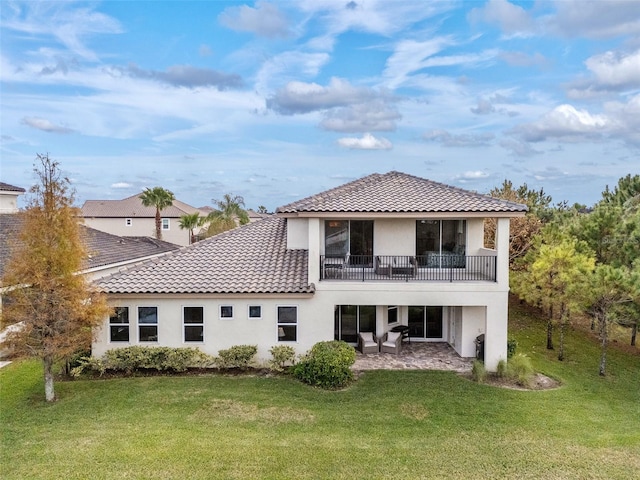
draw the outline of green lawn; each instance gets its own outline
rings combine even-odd
[[[564,387],[550,391],[521,392],[480,385],[448,372],[368,372],[347,390],[331,392],[314,389],[287,378],[217,376],[159,377],[63,382],[56,383],[59,401],[50,406],[43,403],[42,368],[35,362],[18,362],[0,370],[1,446],[1,479],[84,479],[227,478],[231,479],[386,478],[481,478],[623,479],[640,478],[640,356],[611,349],[606,379],[598,376],[598,345],[579,331],[568,334],[567,362],[561,363],[545,350],[544,325],[534,316],[512,308],[512,333],[519,341],[518,351],[530,354],[537,370],[562,380]]]

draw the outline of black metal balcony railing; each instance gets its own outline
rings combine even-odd
[[[419,256],[357,255],[337,256],[320,256],[320,280],[379,281],[488,281],[495,282],[497,256],[468,256],[448,253]]]

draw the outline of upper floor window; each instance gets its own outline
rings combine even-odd
[[[132,219],[130,218],[126,218],[125,220],[125,224],[127,227],[132,226]]]
[[[466,220],[418,220],[416,223],[416,254],[422,266],[439,267],[443,262],[448,266],[454,266],[454,257],[457,258],[466,254]]]
[[[327,220],[325,223],[325,256],[330,257],[344,257],[348,252],[350,256],[349,264],[356,264],[371,263],[373,254],[373,226],[374,224],[372,220]]]
[[[170,228],[170,219],[168,218],[162,218],[162,230],[169,230]]]
[[[129,307],[115,307],[109,319],[110,339],[111,342],[129,342]]]

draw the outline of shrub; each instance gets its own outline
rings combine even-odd
[[[499,378],[505,378],[507,375],[507,363],[508,362],[503,359],[498,362],[496,372],[496,376]]]
[[[517,347],[517,341],[512,338],[507,340],[507,357],[508,359],[512,358],[516,351]]]
[[[257,352],[257,345],[238,345],[224,350],[220,350],[216,359],[216,364],[221,368],[226,369],[237,368],[244,370],[251,366],[253,358]]]
[[[300,380],[311,385],[318,386],[322,388],[339,388],[349,383],[353,378],[353,373],[350,367],[355,361],[355,350],[344,341],[334,341],[317,342],[304,358],[297,364],[293,368],[294,375]]]
[[[142,346],[132,346],[108,350],[102,358],[86,357],[80,360],[78,367],[72,369],[72,375],[78,376],[85,371],[93,371],[101,375],[108,371],[121,372],[129,374],[139,370],[149,370],[183,372],[192,367],[207,367],[213,363],[213,358],[195,348],[146,347]]]
[[[286,345],[277,345],[272,347],[269,351],[273,358],[269,361],[269,365],[271,369],[279,372],[284,371],[286,365],[289,364],[293,365],[295,362],[295,350],[293,347]]]
[[[516,383],[524,387],[530,387],[533,380],[534,370],[530,358],[523,354],[516,354],[508,361],[507,368],[508,376],[516,381]]]
[[[487,373],[485,366],[483,362],[479,360],[474,360],[472,368],[472,376],[473,380],[479,383],[483,383],[486,379]]]

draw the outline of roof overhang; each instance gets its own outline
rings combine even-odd
[[[482,212],[295,212],[279,213],[276,215],[286,218],[311,218],[334,219],[375,219],[379,218],[400,219],[408,219],[443,218],[450,219],[454,218],[458,219],[477,218],[501,218],[524,217],[527,213],[523,211],[494,212],[484,211]]]

